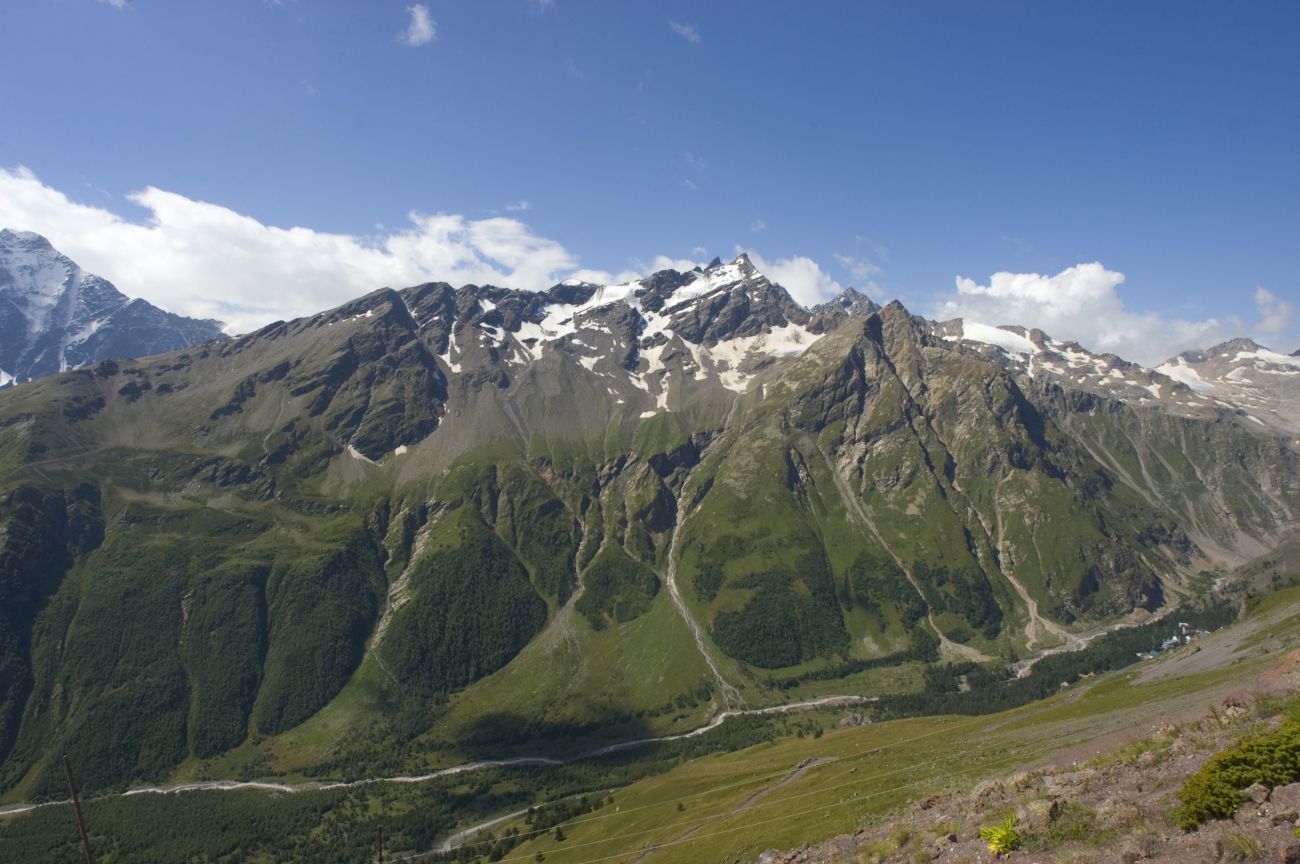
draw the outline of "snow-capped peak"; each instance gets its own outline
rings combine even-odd
[[[196,321],[167,313],[143,301],[132,302],[107,281],[86,272],[52,246],[45,237],[31,232],[0,229],[0,366],[11,379],[24,380],[94,362],[110,357],[125,358],[171,350],[222,336],[217,322]]]

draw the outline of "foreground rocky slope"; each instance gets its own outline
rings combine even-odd
[[[1103,752],[1085,761],[1021,771],[960,791],[937,791],[904,810],[881,817],[853,833],[790,851],[768,851],[758,858],[759,864],[836,864],[865,861],[880,864],[928,861],[952,864],[993,859],[979,829],[1013,819],[1019,847],[998,857],[1011,861],[1088,862],[1092,861],[1135,862],[1240,861],[1290,862],[1300,860],[1300,782],[1250,786],[1233,820],[1211,820],[1194,831],[1182,831],[1172,818],[1182,786],[1214,756],[1245,736],[1282,725],[1281,696],[1294,698],[1300,686],[1300,650],[1286,654],[1265,681],[1267,689],[1230,695],[1192,722],[1160,724],[1151,737],[1134,741],[1118,752]]]
[[[692,727],[720,708],[784,701],[788,688],[906,662],[1022,656],[1177,601],[1202,578],[1272,547],[1300,518],[1300,453],[1292,436],[1225,405],[1134,396],[1022,348],[1012,337],[1082,355],[1041,335],[920,320],[896,303],[880,309],[858,294],[806,311],[742,257],[684,273],[668,270],[623,286],[564,283],[544,293],[439,284],[376,292],[337,309],[221,343],[139,361],[111,362],[15,387],[0,397],[0,785],[28,798],[55,792],[62,778],[49,753],[72,752],[90,789],[222,761],[241,770],[357,770],[530,741],[554,749],[596,734],[619,738]],[[1180,399],[1186,385],[1141,371]],[[304,757],[295,740],[327,741]]]

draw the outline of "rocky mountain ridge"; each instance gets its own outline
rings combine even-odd
[[[327,312],[168,355],[100,364],[9,388],[0,399],[0,786],[31,798],[56,790],[61,778],[48,753],[72,752],[91,787],[162,777],[189,760],[247,759],[274,774],[304,728],[330,744],[317,763],[407,769],[394,759],[475,757],[475,746],[556,748],[587,737],[679,732],[727,707],[781,703],[789,693],[860,687],[873,670],[947,659],[1004,658],[1071,644],[1091,631],[1175,604],[1218,569],[1269,549],[1300,520],[1300,453],[1294,437],[1212,400],[1166,401],[1186,384],[1031,332],[926,320],[853,294],[809,311],[741,258],[612,286],[565,282],[541,293],[439,283],[375,292]]]

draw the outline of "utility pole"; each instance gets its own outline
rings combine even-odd
[[[65,753],[63,763],[78,826],[84,856],[86,864],[95,864],[95,860],[91,849],[86,826],[80,803],[78,789],[74,777],[70,757]]]

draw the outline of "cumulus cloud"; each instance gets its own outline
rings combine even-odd
[[[618,272],[595,269],[581,269],[574,272],[570,278],[597,284],[624,284],[644,277],[656,272],[670,269],[684,272],[706,265],[702,262],[689,258],[674,258],[670,256],[658,255],[649,260],[633,259],[629,268]],[[691,254],[703,256],[704,250],[700,247],[696,247]]]
[[[702,38],[697,26],[685,24],[676,21],[670,20],[669,25],[672,30],[679,35],[689,43],[696,44],[700,42]]]
[[[881,267],[866,258],[835,253],[834,258],[841,266],[851,274],[857,284],[856,288],[874,299],[879,300],[883,297],[883,290],[877,281],[877,277],[883,272]]]
[[[1261,318],[1254,328],[1259,334],[1274,334],[1281,333],[1289,326],[1294,308],[1292,303],[1282,299],[1263,287],[1257,287],[1254,293],[1254,302]]]
[[[794,256],[768,261],[755,251],[738,248],[748,254],[753,265],[772,281],[783,286],[795,301],[805,306],[811,306],[825,301],[842,292],[843,288],[812,259],[804,256]]]
[[[22,167],[12,171],[0,168],[0,227],[39,232],[81,266],[112,281],[128,295],[142,297],[172,312],[226,321],[231,333],[245,332],[273,320],[311,314],[386,285],[396,288],[439,279],[458,285],[470,282],[541,291],[568,276],[580,263],[561,243],[534,234],[525,223],[506,217],[472,220],[460,215],[410,213],[408,226],[370,237],[321,232],[305,227],[276,228],[222,206],[151,187],[128,197],[151,213],[145,224],[132,223],[107,210],[75,202]]]
[[[428,6],[421,4],[415,4],[406,8],[410,18],[407,26],[400,36],[400,40],[407,45],[414,47],[426,44],[437,38],[436,22],[431,18]]]
[[[929,317],[944,320],[959,317],[992,325],[1014,324],[1041,329],[1055,338],[1076,341],[1091,351],[1110,352],[1147,365],[1155,365],[1183,351],[1203,347],[1231,336],[1226,323],[1214,318],[1192,321],[1129,310],[1118,289],[1125,282],[1125,274],[1108,270],[1099,262],[1075,265],[1053,276],[1030,273],[995,272],[986,285],[958,275],[955,280],[955,292],[941,297],[927,311]]]

